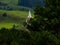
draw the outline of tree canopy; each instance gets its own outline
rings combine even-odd
[[[47,30],[56,32],[60,32],[60,12],[59,14],[60,10],[60,6],[58,5],[60,5],[59,0],[46,0],[44,1],[45,3],[45,7],[41,7],[40,5],[37,5],[34,10],[35,18],[34,16],[33,20],[30,21],[31,25],[26,26],[28,27],[28,29],[36,31],[40,30],[38,31],[43,30]]]

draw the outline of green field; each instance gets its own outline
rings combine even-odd
[[[21,29],[23,28],[24,29],[23,23],[24,23],[28,15],[28,12],[26,11],[12,11],[4,10],[0,10],[0,14],[2,17],[2,14],[6,12],[7,13],[7,17],[5,17],[2,21],[0,16],[0,28],[5,27],[6,28],[10,28],[14,25],[15,25],[19,26],[17,27]],[[32,14],[33,16],[33,13]]]

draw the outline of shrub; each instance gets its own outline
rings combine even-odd
[[[59,39],[60,35],[59,37],[60,33],[59,35],[54,35],[50,32],[46,31],[42,31],[36,32],[37,31],[34,32],[32,31],[29,33],[25,31],[21,30],[13,29],[14,28],[10,29],[2,28],[0,31],[0,45],[60,45],[59,41],[60,43],[60,37]]]
[[[7,17],[7,13],[3,13],[3,15],[2,13],[3,17]]]

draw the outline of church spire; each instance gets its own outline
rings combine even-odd
[[[26,20],[27,24],[29,22],[32,17],[31,14],[30,10],[29,10],[27,19]]]
[[[30,10],[29,9],[28,18],[32,18]]]

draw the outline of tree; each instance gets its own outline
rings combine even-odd
[[[35,9],[34,8],[35,14],[34,12],[35,16],[33,19],[33,20],[30,21],[31,25],[27,25],[28,29],[35,31],[36,31],[40,30],[38,31],[43,30],[47,30],[51,31],[58,32],[60,31],[60,18],[59,11],[60,13],[60,8],[59,3],[60,5],[59,0],[45,0],[45,7],[41,7],[40,5],[37,5]],[[53,2],[54,2],[54,3],[53,4]]]
[[[7,17],[7,14],[5,13],[3,13],[3,17]]]

